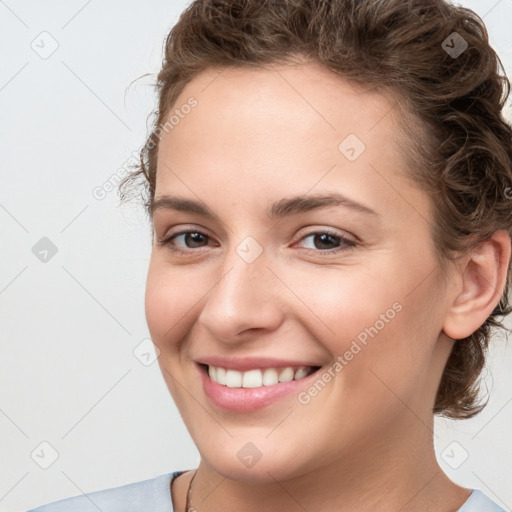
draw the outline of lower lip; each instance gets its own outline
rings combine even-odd
[[[293,394],[298,394],[301,389],[308,385],[310,380],[316,376],[318,370],[307,376],[301,379],[283,383],[279,383],[271,386],[263,386],[255,388],[231,388],[212,381],[202,365],[197,365],[200,373],[204,392],[213,404],[220,409],[239,412],[247,412],[263,408],[275,402],[281,398]]]

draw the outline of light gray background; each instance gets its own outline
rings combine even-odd
[[[130,82],[145,73],[159,71],[163,40],[187,3],[179,1],[39,1],[0,1],[1,67],[0,71],[1,137],[0,221],[2,226],[0,290],[2,342],[0,365],[0,511],[20,511],[61,498],[149,478],[167,472],[194,468],[200,459],[162,380],[156,361],[147,367],[132,352],[149,335],[144,316],[144,285],[150,250],[150,230],[141,208],[119,208],[116,191],[107,192],[101,201],[92,192],[116,175],[142,144],[146,135],[146,117],[155,105],[150,76],[129,87]],[[480,488],[509,511],[512,506],[512,352],[503,338],[495,338],[486,382],[491,392],[490,404],[478,418],[463,422],[436,420],[436,448],[441,464],[451,478],[464,486]],[[512,68],[512,0],[462,1],[485,18],[493,44],[502,58],[509,75]],[[43,237],[48,237],[59,251],[43,264],[31,249]],[[51,463],[53,451],[41,442],[48,442],[59,456],[47,470],[39,466]],[[58,43],[58,49],[50,56],[45,55]],[[136,354],[146,353],[144,344]],[[470,455],[463,463],[464,449]]]

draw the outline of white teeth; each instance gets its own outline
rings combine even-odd
[[[242,387],[242,373],[238,371],[230,369],[226,371],[226,375],[225,384],[228,387]]]
[[[297,369],[294,376],[294,379],[297,380],[304,377],[308,375],[308,372],[306,368],[304,367],[300,367],[302,368]]]
[[[262,386],[262,374],[260,370],[256,369],[252,370],[243,372],[242,383],[242,387],[247,388],[253,388]]]
[[[226,371],[224,368],[218,367],[214,367],[215,369],[215,376],[211,379],[218,383],[224,385],[226,385]]]
[[[272,368],[266,368],[263,374],[263,385],[268,386],[277,384],[279,382],[277,370]]]
[[[289,367],[282,369],[282,370],[279,374],[279,382],[288,382],[293,380],[294,378],[294,369],[290,367]]]
[[[242,372],[235,370],[208,365],[208,373],[212,381],[222,385],[233,388],[255,388],[263,386],[270,386],[281,383],[302,379],[311,373],[312,368],[303,366],[297,368],[287,367],[281,369],[269,368],[262,370],[258,369],[254,369]]]

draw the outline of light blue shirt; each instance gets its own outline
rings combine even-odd
[[[154,478],[121,486],[65,499],[36,508],[26,512],[96,512],[100,511],[105,512],[173,512],[173,508],[170,491],[170,481],[186,471],[177,471],[175,472],[161,475]],[[491,500],[481,490],[473,489],[471,494],[463,505],[457,512],[506,512],[501,507]]]

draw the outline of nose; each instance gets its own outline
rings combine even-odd
[[[268,263],[263,255],[249,264],[235,253],[225,262],[223,274],[210,292],[197,321],[216,339],[227,343],[232,342],[239,342],[249,334],[263,334],[277,329],[284,319],[284,311],[278,295],[278,282],[273,272],[266,267]]]

